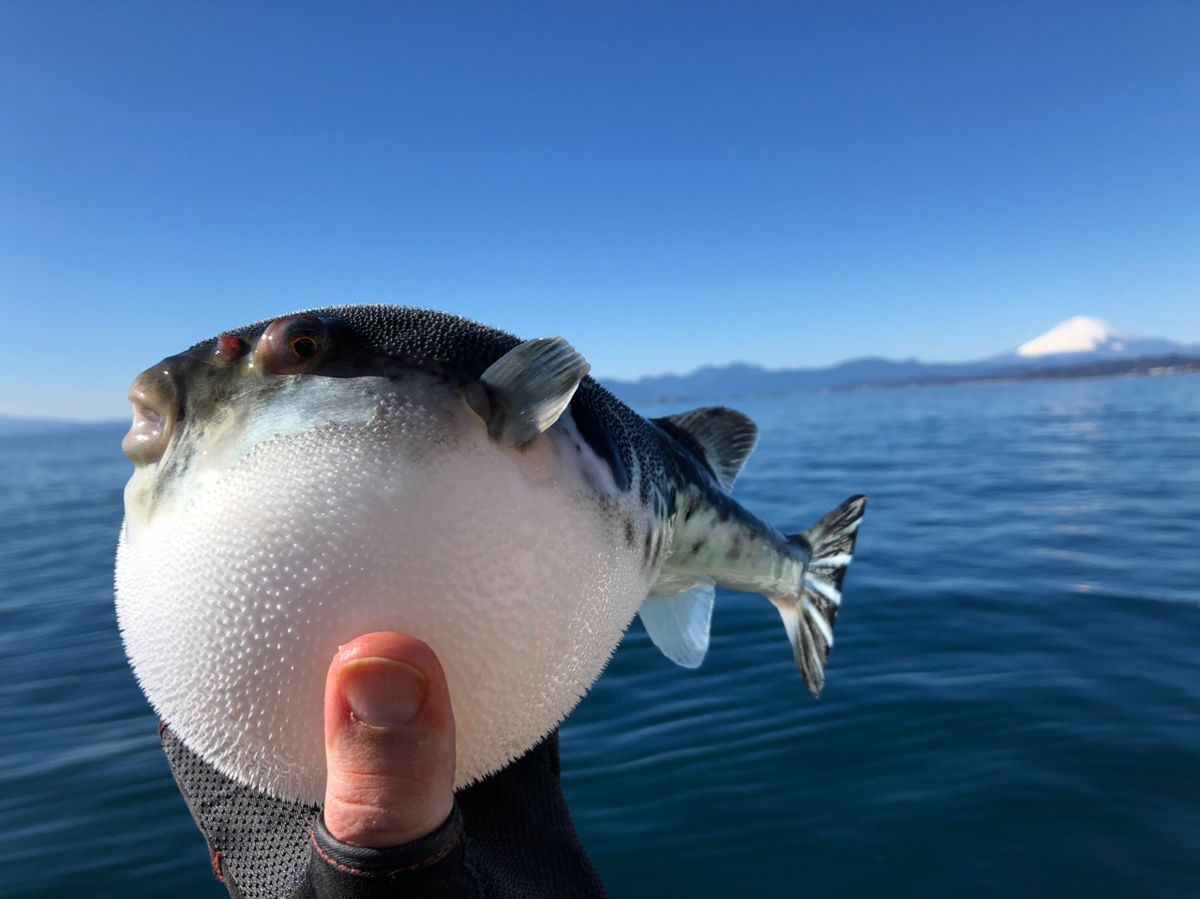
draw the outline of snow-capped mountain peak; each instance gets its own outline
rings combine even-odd
[[[1125,335],[1103,320],[1086,316],[1075,316],[1061,323],[1045,333],[1019,346],[1015,352],[1021,357],[1030,358],[1070,353],[1092,352],[1102,348],[1120,353],[1124,348]]]

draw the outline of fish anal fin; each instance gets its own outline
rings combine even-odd
[[[639,615],[650,638],[665,656],[680,666],[694,668],[701,664],[708,649],[715,588],[713,581],[705,579],[675,596],[648,596],[641,605]]]
[[[487,368],[478,380],[487,393],[487,403],[471,402],[472,407],[486,419],[489,431],[494,439],[516,446],[522,446],[551,427],[563,413],[591,366],[563,337],[534,339],[519,344]]]
[[[758,437],[758,428],[751,419],[742,413],[726,407],[703,407],[686,412],[652,420],[658,425],[685,444],[694,443],[702,456],[702,460],[711,470],[723,489],[730,491],[745,462],[755,447]]]

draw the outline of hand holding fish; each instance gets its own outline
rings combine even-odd
[[[214,872],[234,898],[265,895],[305,899],[345,899],[400,894],[411,897],[604,896],[602,887],[576,837],[559,784],[556,733],[504,771],[455,795],[455,726],[445,674],[435,653],[419,639],[393,631],[367,634],[340,647],[328,669],[324,702],[327,781],[324,809],[285,802],[230,780],[190,752],[165,725],[163,743],[176,780],[209,845]]]
[[[487,895],[601,895],[602,891],[576,840],[558,784],[556,728],[595,682],[635,614],[658,649],[682,667],[697,668],[707,654],[716,587],[761,594],[776,607],[804,684],[819,696],[866,499],[853,495],[802,533],[786,533],[761,520],[732,496],[733,484],[759,438],[753,420],[722,406],[645,419],[588,377],[589,363],[564,337],[526,339],[443,313],[396,305],[317,308],[221,333],[146,369],[129,389],[134,421],[122,447],[133,464],[116,564],[116,615],[137,681],[165,722],[164,746],[197,818],[226,815],[217,832],[200,821],[212,848],[237,830],[290,836],[240,844],[249,871],[274,863],[272,888],[239,895],[285,895],[312,870],[430,872],[457,858]],[[311,824],[330,797],[329,824],[356,847]],[[218,790],[190,794],[181,765]],[[343,644],[325,683],[324,723],[320,718],[321,673],[338,644]],[[448,799],[446,777],[457,793],[458,821]],[[400,851],[375,848],[418,835]]]

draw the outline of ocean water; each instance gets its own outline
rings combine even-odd
[[[763,437],[735,492],[748,507],[785,530],[801,530],[852,492],[868,493],[872,501],[850,573],[825,695],[815,702],[802,685],[774,609],[760,597],[720,593],[710,656],[699,671],[677,669],[658,654],[636,623],[601,680],[562,730],[564,781],[583,838],[614,897],[919,897],[1180,897],[1200,895],[1200,376],[885,390],[761,399],[737,404],[759,421]],[[5,897],[225,896],[158,749],[154,720],[125,663],[112,609],[112,560],[128,464],[118,450],[123,426],[95,425],[0,436],[0,853]]]

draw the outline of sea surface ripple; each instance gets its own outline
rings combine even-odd
[[[1181,897],[1200,890],[1200,376],[1176,376],[802,394],[735,403],[759,422],[763,437],[734,493],[746,506],[787,532],[802,530],[853,492],[871,496],[822,699],[812,700],[796,672],[777,614],[760,596],[719,593],[710,654],[698,671],[680,670],[660,656],[636,623],[598,684],[562,730],[564,779],[578,828],[613,896],[911,897]],[[112,563],[129,465],[119,451],[122,426],[95,425],[0,433],[0,758],[0,851],[7,897],[224,896],[158,749],[154,718],[125,663],[112,608]]]

